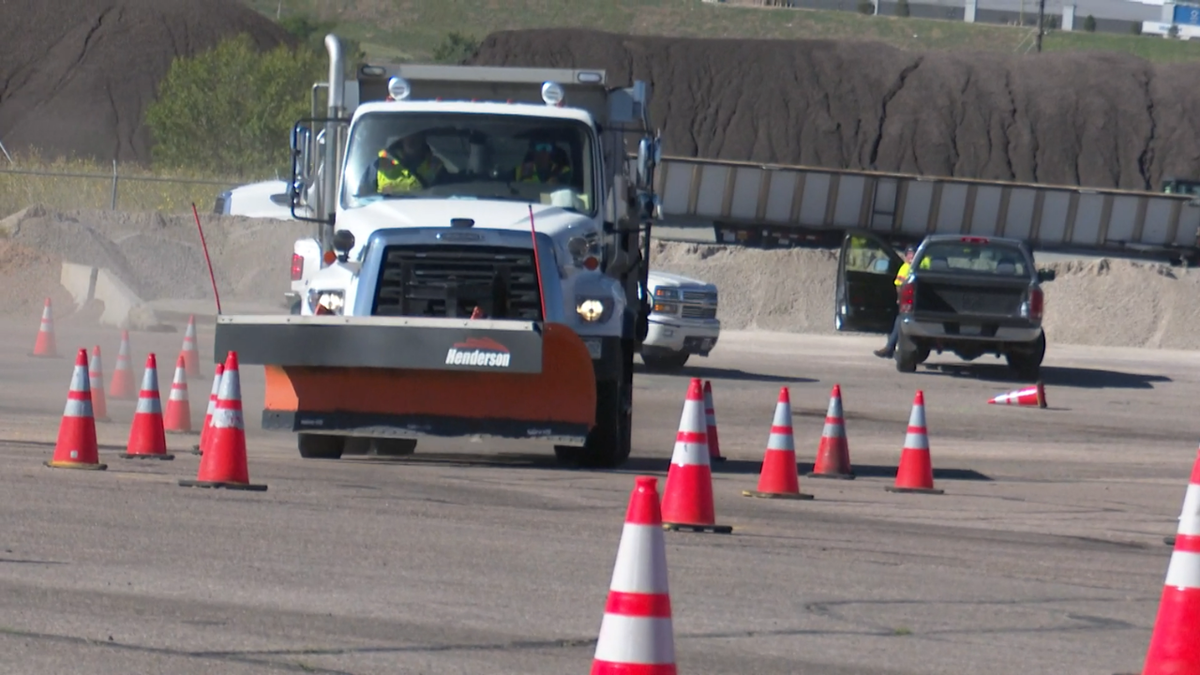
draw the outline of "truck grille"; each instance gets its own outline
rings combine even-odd
[[[1009,288],[960,287],[944,288],[918,282],[917,287],[916,310],[925,312],[954,313],[968,315],[984,315],[1015,316],[1019,312],[1025,291]]]
[[[374,314],[386,316],[469,317],[476,306],[481,307],[488,318],[502,319],[541,320],[540,302],[532,249],[498,247],[433,245],[429,246],[392,246],[385,248],[375,298]]]
[[[716,304],[717,300],[716,294],[707,291],[687,290],[682,290],[682,301],[686,303],[709,304]]]
[[[681,307],[681,318],[690,319],[714,319],[716,316],[716,308],[693,305],[685,305]]]

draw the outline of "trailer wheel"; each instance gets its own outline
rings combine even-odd
[[[298,449],[302,458],[311,459],[341,459],[345,445],[345,438],[335,435],[300,433],[298,437]]]

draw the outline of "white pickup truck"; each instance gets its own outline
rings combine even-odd
[[[651,270],[648,275],[649,292],[653,298],[653,307],[649,319],[649,332],[639,351],[647,369],[655,371],[671,371],[681,369],[693,354],[707,357],[718,341],[721,323],[717,317],[718,291],[714,284],[671,273]],[[293,220],[289,206],[286,181],[276,180],[245,185],[223,192],[216,200],[214,212],[218,214],[287,220]],[[292,313],[306,315],[314,313],[308,301],[307,282],[319,268],[320,246],[315,237],[296,240],[292,257],[290,289],[284,294]]]

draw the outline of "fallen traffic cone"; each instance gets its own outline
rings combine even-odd
[[[185,363],[186,369],[186,375],[191,378],[202,378],[200,367],[200,356],[198,351],[195,326],[194,321],[194,315],[190,315],[186,330],[181,353]]]
[[[639,476],[630,498],[593,660],[591,675],[626,675],[632,673],[651,675],[675,675],[676,667],[663,526],[655,478]]]
[[[716,525],[711,471],[703,406],[702,388],[699,378],[692,378],[685,401],[671,463],[665,484],[661,508],[666,529],[673,530],[685,529],[700,532],[731,533],[733,527]]]
[[[798,471],[795,452],[789,389],[781,386],[762,466],[757,491],[746,490],[742,492],[744,496],[771,498],[814,499],[812,495],[799,492]]]
[[[915,492],[933,494],[944,494],[943,490],[934,488],[931,460],[925,418],[923,391],[918,390],[915,396],[904,444],[894,485],[884,487],[889,492]]]
[[[53,456],[45,465],[52,468],[65,468],[105,470],[108,466],[99,462],[96,430],[93,415],[87,356],[86,349],[80,349],[77,354],[73,374]]]
[[[211,422],[212,426],[208,446],[203,449],[196,480],[182,479],[178,481],[180,486],[237,489],[263,491],[268,490],[266,485],[249,483],[245,437],[237,356],[232,350],[227,357],[222,374],[218,398]]]
[[[44,307],[39,329],[33,351],[29,355],[34,357],[51,358],[61,358],[57,352],[56,341],[53,324],[53,317],[51,299],[47,297],[44,302]]]
[[[215,367],[212,387],[206,411],[205,419],[202,428],[199,443],[193,447],[193,454],[202,454],[206,448],[211,436],[211,422],[212,416],[215,410],[219,392],[220,383],[224,368],[223,364],[218,363]]]
[[[1034,386],[1022,388],[998,395],[987,402],[990,404],[997,404],[1047,408],[1043,382],[1039,380]]]
[[[833,388],[813,470],[807,474],[808,477],[850,479],[855,479],[850,463],[848,443],[845,430],[840,385],[836,383]]]
[[[104,422],[112,421],[107,415],[106,400],[104,390],[104,382],[103,369],[100,348],[97,344],[93,349],[89,370],[89,385],[93,401],[93,413],[95,421]]]
[[[1143,669],[1142,675],[1179,675],[1200,673],[1200,635],[1196,632],[1200,622],[1200,452],[1198,452],[1186,491],[1172,554],[1168,567],[1158,610]]]
[[[707,439],[709,451],[710,462],[721,462],[726,461],[726,457],[720,455],[719,444],[712,392],[711,382],[706,380],[704,383],[704,393]]]
[[[167,452],[166,442],[158,383],[155,353],[150,353],[147,358],[141,389],[131,427],[127,451],[120,456],[125,459],[148,458],[167,460],[174,460],[174,455]]]
[[[163,420],[164,431],[171,433],[191,433],[191,416],[186,377],[186,365],[184,354],[181,353],[178,358],[166,409]]]
[[[130,348],[128,330],[123,330],[120,346],[112,379],[109,386],[108,397],[117,400],[131,400],[136,397],[133,385],[133,378],[130,361]]]

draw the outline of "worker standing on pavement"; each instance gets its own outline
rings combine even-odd
[[[909,245],[905,251],[905,258],[894,279],[894,284],[897,291],[897,304],[899,304],[899,290],[907,277],[911,268],[911,263],[915,254],[915,246]],[[889,335],[887,344],[884,348],[874,351],[875,355],[882,358],[892,358],[898,340],[901,321],[901,316],[898,312],[891,331]]]

